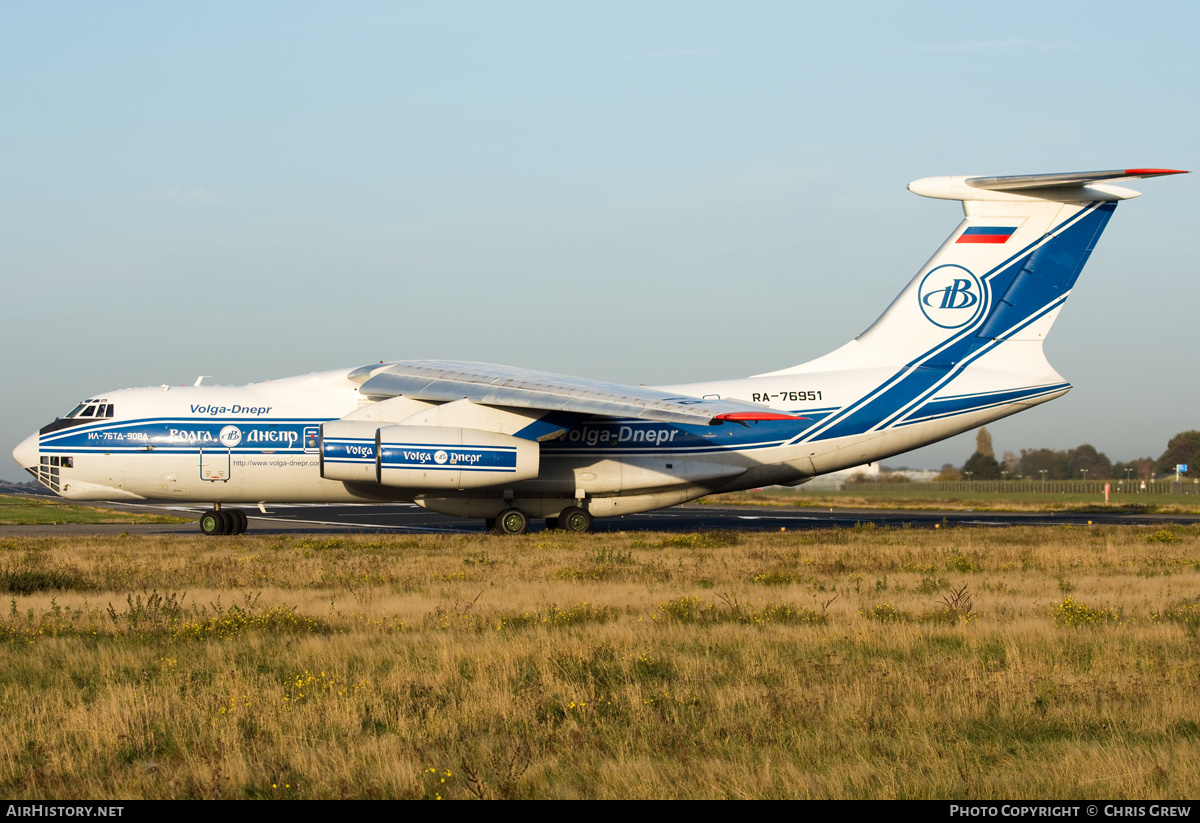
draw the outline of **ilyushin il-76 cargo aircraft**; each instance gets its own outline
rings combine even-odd
[[[1061,396],[1071,387],[1046,361],[1042,344],[1119,201],[1140,195],[1114,183],[1183,172],[1141,168],[1079,173],[920,179],[907,187],[918,196],[962,201],[965,218],[872,326],[846,344],[811,362],[744,378],[653,388],[626,386],[485,363],[450,361],[387,362],[235,387],[196,385],[128,389],[98,393],[21,443],[13,452],[18,463],[59,495],[73,500],[211,502],[199,521],[204,534],[241,534],[248,523],[243,509],[228,504],[369,501],[410,501],[437,512],[483,520],[498,533],[522,534],[532,518],[545,518],[548,527],[586,533],[595,519],[662,508],[710,494],[777,484],[798,485],[818,475],[872,462],[938,441]]]

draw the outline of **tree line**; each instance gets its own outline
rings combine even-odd
[[[977,434],[975,451],[962,466],[944,465],[937,480],[955,480],[965,478],[973,480],[1028,479],[1064,480],[1075,479],[1097,480],[1152,479],[1156,474],[1173,473],[1177,464],[1187,464],[1189,476],[1200,469],[1200,431],[1194,430],[1179,433],[1170,439],[1164,452],[1157,460],[1150,457],[1115,463],[1089,443],[1071,449],[1055,451],[1048,449],[1021,449],[1019,456],[1007,450],[999,461],[995,456],[990,433],[982,427]]]

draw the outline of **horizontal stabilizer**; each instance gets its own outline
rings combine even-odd
[[[970,202],[989,201],[1027,201],[1033,199],[1060,202],[1088,202],[1119,201],[1139,196],[1140,192],[1114,185],[1114,182],[1188,173],[1183,170],[1155,168],[1132,168],[1100,171],[1008,176],[960,176],[923,178],[912,182],[907,188],[914,193],[926,197]]]
[[[1180,170],[1146,168],[1117,170],[1048,174],[986,177],[967,177],[964,182],[971,187],[995,191],[1018,191],[1023,189],[1088,185],[1101,182],[1113,182],[1162,176],[1188,172]]]

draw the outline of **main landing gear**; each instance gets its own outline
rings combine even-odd
[[[586,533],[592,530],[594,519],[584,508],[572,506],[565,509],[555,518],[546,518],[546,528],[553,530],[557,529],[577,533]],[[510,508],[503,511],[495,518],[488,518],[485,522],[486,528],[493,533],[501,535],[518,535],[527,532],[530,519],[526,513],[516,508]]]
[[[200,530],[206,535],[239,535],[245,532],[248,526],[248,517],[243,511],[236,509],[225,510],[217,509],[212,509],[203,513],[199,520]]]
[[[586,533],[592,530],[594,519],[584,508],[573,506],[563,510],[557,519],[556,527],[565,531],[577,533]]]
[[[517,508],[509,508],[502,511],[494,520],[493,530],[499,535],[517,535],[526,533],[529,523],[529,518],[523,511]]]

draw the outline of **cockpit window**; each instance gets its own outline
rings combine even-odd
[[[115,404],[110,404],[93,399],[84,401],[73,409],[66,417],[67,419],[78,418],[110,418],[115,416]]]

